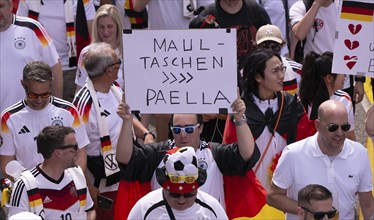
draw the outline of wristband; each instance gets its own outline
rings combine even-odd
[[[148,131],[144,133],[143,135],[143,139],[144,141],[146,137],[149,133],[150,134],[153,136],[153,139],[156,139],[156,137],[154,133],[150,131]]]
[[[366,79],[366,77],[357,77],[356,75],[355,80],[356,82],[360,82],[365,83]]]
[[[233,122],[235,126],[240,126],[246,123],[247,121],[247,119],[245,115],[243,113],[243,117],[240,121],[236,121],[234,117]]]

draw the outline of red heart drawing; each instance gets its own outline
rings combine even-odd
[[[351,57],[347,55],[344,56],[344,61],[346,62],[346,66],[350,69],[352,69],[355,65],[357,61],[357,56],[353,56]]]
[[[349,24],[348,27],[351,33],[354,35],[358,33],[359,33],[362,28],[362,25],[360,24],[355,25],[351,24]]]
[[[358,47],[359,47],[359,42],[357,41],[353,41],[353,42],[348,39],[347,39],[345,40],[344,41],[344,42],[347,48],[351,50],[353,50]]]

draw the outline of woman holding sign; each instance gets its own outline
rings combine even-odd
[[[332,99],[342,102],[345,106],[348,114],[348,120],[350,127],[347,137],[352,140],[355,140],[354,125],[354,115],[352,102],[349,94],[341,90],[344,86],[345,74],[336,74],[331,72],[332,70],[333,53],[328,51],[320,55],[314,52],[307,54],[304,60],[303,71],[300,87],[300,99],[308,114],[309,119],[313,121],[317,118],[317,111],[320,104],[327,100]]]
[[[117,7],[109,4],[105,4],[100,7],[97,12],[93,22],[92,33],[92,43],[104,42],[110,44],[115,51],[119,59],[122,60],[123,49],[122,32],[122,27],[123,27],[120,13]],[[83,59],[88,50],[90,46],[86,46],[82,51],[79,58],[78,63],[78,67],[75,82],[77,86],[76,92],[82,87],[83,87],[86,82],[87,77],[87,73],[84,67],[83,63]],[[118,77],[116,81],[123,90],[124,80],[123,61],[118,72]]]
[[[248,58],[243,70],[243,81],[241,86],[242,98],[245,102],[246,106],[245,116],[261,153],[260,159],[255,166],[253,170],[265,189],[269,189],[272,175],[279,157],[282,151],[286,145],[302,139],[311,135],[307,116],[302,105],[298,100],[297,96],[281,91],[283,87],[283,81],[285,74],[285,67],[281,61],[280,55],[268,49],[262,49],[252,53]],[[231,120],[227,120],[223,140],[226,143],[231,143],[235,141],[236,134],[235,121]]]

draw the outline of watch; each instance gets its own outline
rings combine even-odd
[[[246,123],[247,121],[247,119],[245,115],[243,113],[243,118],[241,120],[237,121],[236,121],[234,117],[233,122],[235,126],[240,126]]]

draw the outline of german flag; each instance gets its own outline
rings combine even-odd
[[[131,26],[132,29],[144,29],[148,28],[148,13],[146,8],[144,9],[140,12],[135,11],[133,8],[133,1],[135,0],[127,0],[125,3],[124,7],[126,15],[128,16]]]
[[[342,7],[341,14],[340,18],[344,19],[360,21],[369,22],[373,22],[374,4],[372,3],[368,3],[352,1],[343,1]]]
[[[91,40],[91,39],[88,28],[87,23],[86,15],[84,6],[89,2],[85,0],[78,0],[77,6],[76,19],[76,40],[77,56],[75,57],[79,57],[81,52],[83,48],[90,44]]]

